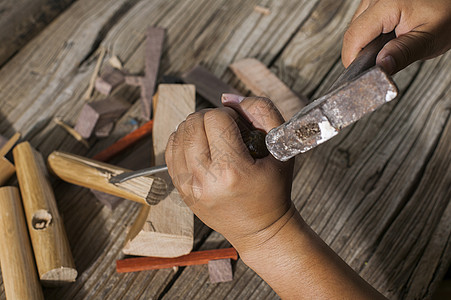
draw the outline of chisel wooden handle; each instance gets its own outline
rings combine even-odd
[[[345,83],[351,81],[360,75],[364,72],[368,70],[376,64],[376,58],[378,54],[385,44],[396,37],[394,30],[392,32],[385,34],[380,35],[361,50],[356,58],[340,76],[335,82],[329,90],[329,92],[334,90]]]

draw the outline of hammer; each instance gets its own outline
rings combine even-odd
[[[286,161],[298,154],[303,153],[332,138],[342,129],[360,119],[365,115],[377,109],[383,104],[392,100],[397,96],[398,90],[391,78],[379,67],[375,65],[377,55],[384,45],[395,37],[394,31],[386,34],[382,34],[366,46],[346,70],[342,73],[329,90],[327,94],[315,100],[304,108],[285,123],[271,130],[266,136],[257,130],[250,131],[252,137],[242,137],[254,158],[261,158],[268,155],[268,150],[277,160]],[[135,177],[151,175],[168,169],[165,165],[136,171],[119,174],[110,179],[110,183],[119,183]]]

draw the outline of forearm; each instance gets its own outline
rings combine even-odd
[[[368,284],[356,273],[316,235],[302,219],[293,206],[281,219],[254,239],[251,239],[244,243],[237,243],[236,247],[243,261],[265,280],[283,299],[298,299],[302,298],[313,299],[384,299],[384,297]],[[256,241],[263,241],[262,244]]]

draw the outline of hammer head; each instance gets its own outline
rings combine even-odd
[[[271,130],[266,137],[266,145],[271,154],[277,159],[281,161],[286,161],[298,154],[305,152],[328,140],[337,134],[343,128],[355,122],[360,119],[365,115],[375,110],[383,104],[390,101],[396,97],[398,93],[397,87],[388,75],[379,67],[373,67],[358,77],[323,96],[305,107],[288,121],[278,127]]]

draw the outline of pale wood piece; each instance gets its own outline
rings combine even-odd
[[[166,183],[158,177],[138,177],[121,183],[113,184],[108,182],[112,176],[120,174],[129,170],[104,163],[83,157],[59,151],[55,151],[48,156],[48,164],[51,171],[56,175],[63,180],[73,184],[97,190],[144,204],[148,204],[153,201],[160,200],[166,193]]]
[[[123,253],[131,255],[167,257],[177,257],[188,253],[192,250],[194,225],[193,212],[185,205],[177,191],[173,186],[170,176],[166,174],[162,177],[167,179],[169,195],[157,205],[150,207],[142,207],[139,216],[129,230],[124,248]],[[193,85],[181,84],[160,84],[158,88],[158,106],[154,118],[153,143],[156,165],[164,163],[164,153],[169,136],[186,117],[195,110],[195,89]]]
[[[123,69],[123,65],[121,61],[118,56],[114,55],[108,59],[108,63],[113,67],[119,70],[121,70]]]
[[[60,285],[69,282],[74,282],[77,275],[69,244],[64,227],[63,221],[59,214],[53,191],[50,184],[46,167],[43,159],[40,153],[33,149],[28,142],[23,142],[14,148],[13,153],[16,166],[16,171],[21,191],[27,223],[32,243],[37,267],[40,279],[43,284],[50,285]]]
[[[297,112],[308,103],[308,101],[299,97],[262,63],[256,59],[251,58],[247,58],[235,62],[229,66],[235,74],[246,86],[255,95],[269,98],[275,103],[285,120],[289,119]]]
[[[269,8],[258,5],[257,4],[254,8],[254,12],[255,11],[262,14],[267,16],[267,14],[268,16],[271,12]]]
[[[195,85],[196,89],[196,92],[212,104],[217,107],[222,107],[221,98],[222,93],[230,93],[240,95],[240,92],[225,83],[208,70],[201,65],[196,66],[188,72],[182,75],[183,80],[187,83]]]
[[[96,78],[95,83],[95,87],[97,91],[105,95],[109,95],[111,92],[125,81],[125,74],[120,70],[111,66],[107,66],[103,72],[100,77]]]
[[[233,279],[233,273],[232,269],[231,260],[230,258],[226,259],[220,259],[212,260],[208,262],[208,266],[209,278],[211,283],[216,283],[232,281]]]
[[[8,140],[5,139],[5,143],[1,146],[0,147],[0,186],[6,182],[14,173],[15,172],[15,168],[14,166],[5,156],[14,146],[20,138],[21,134],[17,132]]]
[[[101,67],[104,57],[106,53],[106,49],[103,47],[102,46],[99,50],[99,55],[97,60],[96,65],[92,74],[90,80],[89,84],[84,96],[84,100],[87,100],[91,98],[93,90],[94,90],[95,82]]]
[[[58,118],[54,118],[54,122],[59,126],[61,127],[68,133],[83,145],[87,148],[91,147],[90,146],[86,139],[85,139],[73,128]]]
[[[23,209],[17,187],[0,187],[0,259],[3,282],[7,299],[44,299],[42,289],[39,282],[32,250],[25,221]]]

